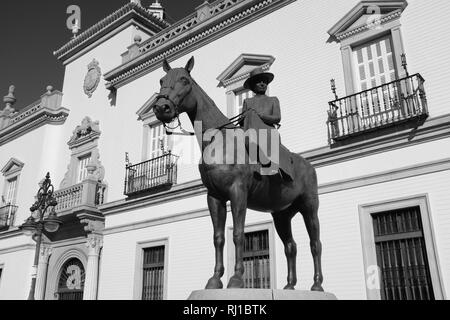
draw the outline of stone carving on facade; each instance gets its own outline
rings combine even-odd
[[[53,248],[49,245],[43,245],[42,247],[41,245],[40,255],[40,259],[43,259],[40,261],[48,261],[48,260],[50,256],[53,252]]]
[[[73,132],[68,144],[72,152],[71,159],[64,177],[60,185],[60,190],[71,186],[76,183],[77,167],[78,167],[79,157],[88,154],[90,154],[91,159],[87,167],[89,174],[88,178],[93,179],[99,182],[102,182],[105,176],[105,170],[100,161],[100,157],[97,140],[98,140],[101,134],[99,126],[99,121],[92,121],[89,117],[85,117],[82,121],[80,125],[77,126]]]
[[[103,236],[98,234],[91,234],[87,236],[86,246],[89,251],[89,255],[99,255],[100,251],[103,246]]]
[[[70,147],[71,146],[76,142],[82,138],[97,134],[99,135],[101,133],[99,129],[99,121],[92,121],[89,117],[85,117],[82,121],[81,125],[78,125],[74,131],[72,136],[68,143]]]
[[[104,229],[105,225],[104,221],[95,220],[87,219],[83,219],[79,221],[81,224],[85,224],[84,229],[86,232],[91,233],[98,233],[102,231]]]
[[[84,82],[84,91],[86,95],[87,95],[90,99],[97,88],[102,74],[99,66],[99,62],[95,59],[93,59],[93,60],[88,66],[88,72],[86,75]]]

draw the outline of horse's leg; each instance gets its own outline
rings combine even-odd
[[[227,288],[244,288],[243,274],[244,274],[243,254],[245,234],[244,233],[247,204],[247,190],[239,184],[235,184],[232,188],[230,196],[231,207],[233,219],[233,239],[235,246],[235,274],[230,278]]]
[[[285,253],[287,260],[288,273],[287,280],[287,285],[283,288],[286,290],[294,290],[297,282],[296,267],[297,247],[292,235],[291,222],[292,218],[295,216],[296,212],[289,209],[285,211],[277,212],[272,213],[276,230],[285,247]]]
[[[311,289],[313,291],[324,291],[322,287],[323,277],[321,265],[321,261],[322,247],[320,239],[320,227],[319,223],[318,214],[319,201],[317,193],[313,194],[303,196],[299,202],[300,210],[303,216],[304,220],[310,239],[310,245],[314,263],[314,283]]]
[[[225,241],[225,234],[224,234],[226,218],[226,202],[220,200],[208,195],[207,199],[208,201],[208,205],[213,224],[214,232],[215,260],[215,265],[214,274],[212,278],[208,282],[205,289],[222,289],[223,285],[221,279],[224,273],[223,253]]]

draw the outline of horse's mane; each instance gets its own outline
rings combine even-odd
[[[203,89],[195,80],[191,77],[192,82],[199,90],[206,99],[206,101],[209,107],[209,109],[216,109],[216,111],[219,115],[223,117],[223,119],[216,119],[220,122],[223,120],[226,124],[229,120],[229,118],[223,114],[223,112],[219,109],[215,103]]]

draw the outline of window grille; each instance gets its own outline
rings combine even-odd
[[[142,300],[163,300],[164,296],[164,266],[165,246],[158,246],[160,247],[155,247],[144,249],[143,270],[143,285]]]
[[[83,296],[85,277],[85,270],[81,261],[75,258],[72,258],[64,264],[61,273],[58,284],[58,290],[56,294],[58,300],[83,300]]]
[[[244,278],[245,288],[263,288],[267,289],[270,288],[270,264],[269,241],[269,235],[268,230],[262,230],[264,231],[253,232],[245,234],[244,251],[243,256],[245,272],[244,273]]]
[[[382,300],[434,300],[433,290],[429,268],[420,211],[420,206],[398,210],[375,214],[373,216],[373,220],[376,248],[377,259],[381,272],[381,296]]]

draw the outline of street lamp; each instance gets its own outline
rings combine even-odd
[[[51,182],[49,173],[48,172],[37,194],[37,200],[30,209],[32,215],[19,227],[25,235],[32,236],[36,243],[36,247],[32,279],[28,300],[34,300],[36,283],[37,271],[39,260],[40,249],[42,238],[42,233],[44,229],[48,232],[52,233],[57,231],[62,222],[56,215],[55,208],[57,202],[53,195],[54,191],[54,188]],[[52,208],[47,218],[43,218],[48,208]]]

